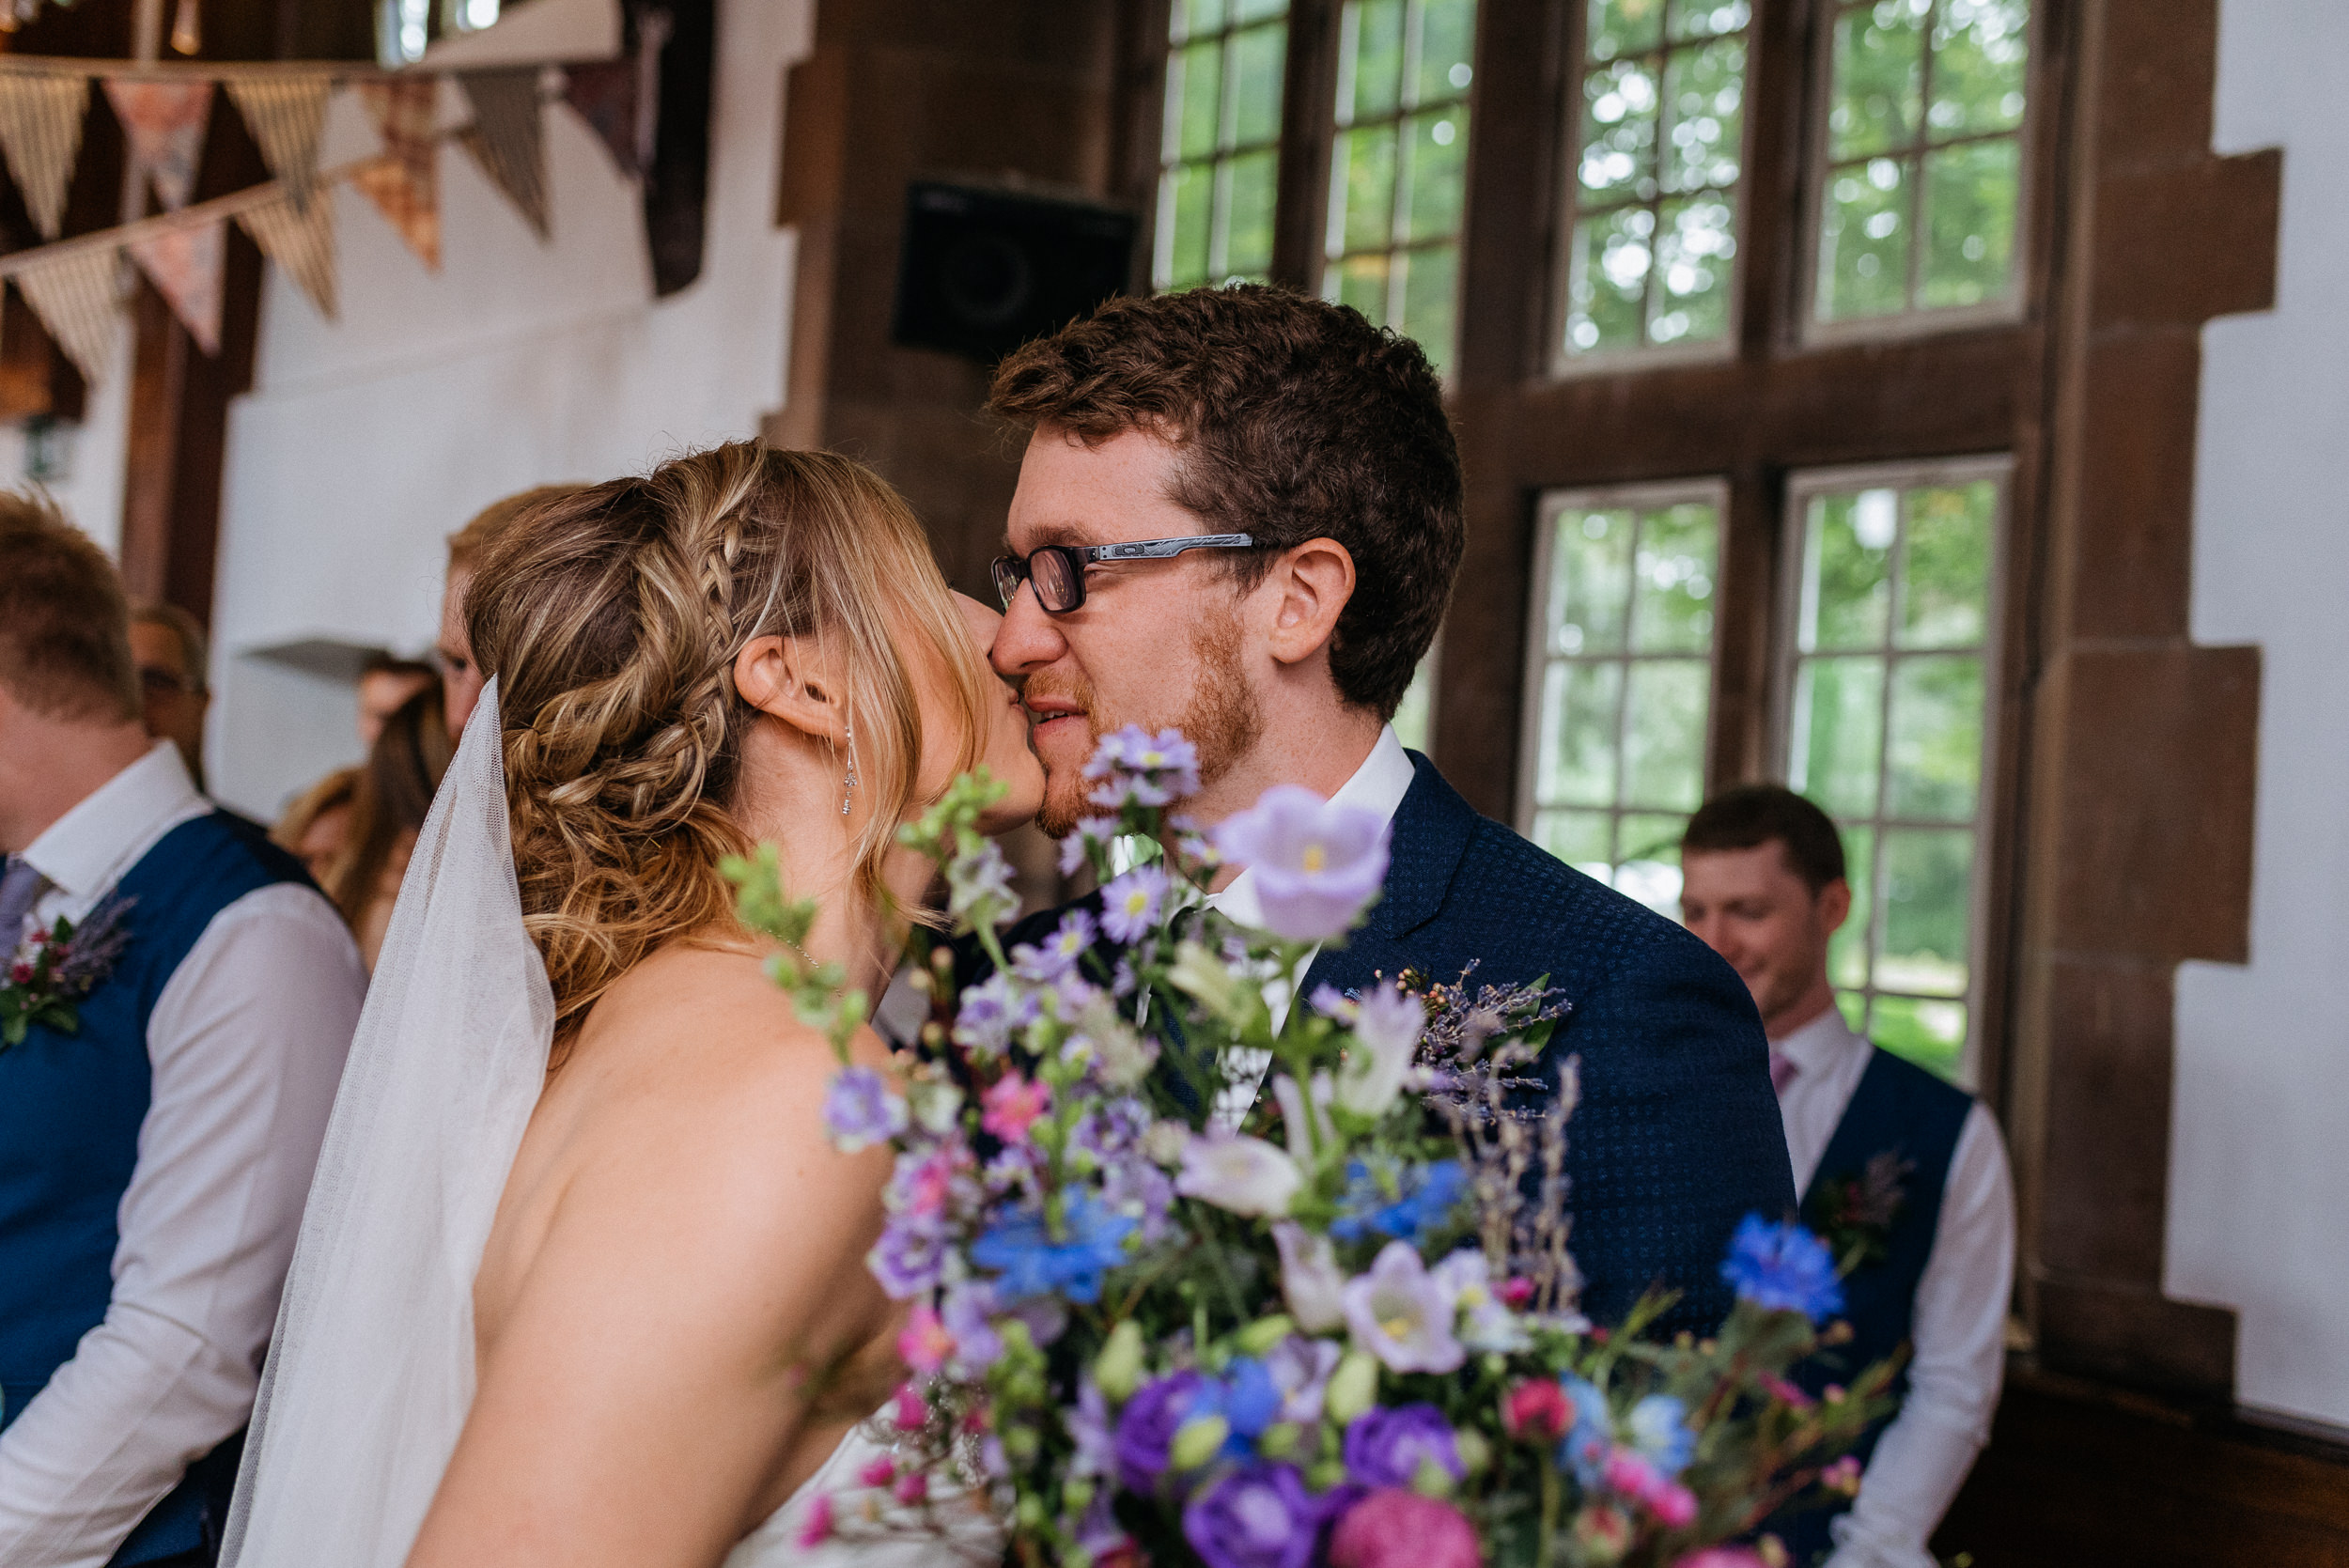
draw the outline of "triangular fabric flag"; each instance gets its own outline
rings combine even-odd
[[[332,81],[322,77],[231,78],[226,85],[272,174],[287,186],[297,205],[307,206],[316,178],[318,147]]]
[[[130,242],[124,247],[169,304],[176,315],[209,357],[218,357],[226,227],[225,220],[200,224],[182,224],[152,237]]]
[[[44,239],[54,240],[60,233],[65,199],[80,147],[88,99],[88,81],[84,76],[10,72],[0,76],[0,147],[28,212]]]
[[[440,217],[438,212],[435,114],[438,80],[430,77],[405,77],[360,84],[362,97],[382,135],[385,155],[353,172],[350,182],[371,200],[429,270],[440,269]]]
[[[109,80],[102,83],[109,101],[127,136],[132,165],[151,181],[158,199],[166,211],[177,211],[187,205],[193,194],[201,159],[213,93],[212,83]]]
[[[537,66],[469,72],[459,77],[474,110],[474,122],[461,138],[486,176],[506,195],[543,241],[551,235]]]
[[[92,246],[22,268],[13,274],[18,287],[56,345],[78,366],[86,383],[95,386],[108,368],[119,316],[118,256],[111,246]]]
[[[337,318],[336,262],[333,198],[323,192],[304,205],[294,200],[290,194],[282,194],[239,213],[237,218],[265,256],[282,269],[330,321]]]
[[[564,67],[566,101],[596,133],[623,175],[633,179],[642,174],[637,106],[639,72],[633,58]]]

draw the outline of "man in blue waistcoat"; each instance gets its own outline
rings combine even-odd
[[[1715,797],[1691,818],[1683,844],[1683,919],[1736,969],[1752,991],[1771,1043],[1772,1069],[1806,1219],[1853,1267],[1843,1281],[1854,1341],[1799,1369],[1797,1379],[1813,1392],[1906,1348],[1898,1413],[1869,1434],[1858,1452],[1867,1468],[1849,1509],[1809,1509],[1774,1522],[1798,1565],[1828,1558],[1833,1568],[1933,1568],[1927,1542],[1987,1438],[2001,1383],[2015,1249],[2014,1201],[2004,1147],[1989,1110],[1960,1089],[1865,1040],[1846,1024],[1830,982],[1829,945],[1854,904],[1839,831],[1818,806],[1780,785],[1744,785]]]
[[[106,557],[43,501],[0,492],[0,1562],[12,1568],[209,1563],[313,1168],[366,986],[351,937],[295,862],[197,793],[173,743],[146,735],[122,587]]]
[[[1517,613],[1518,583],[1455,583],[1465,545],[1461,470],[1439,380],[1419,347],[1346,308],[1274,287],[1246,286],[1109,303],[1091,318],[1015,353],[997,373],[991,407],[1031,431],[995,580],[1006,607],[991,660],[1019,688],[1049,782],[1042,826],[1062,834],[1088,811],[1081,770],[1102,736],[1128,723],[1179,727],[1199,751],[1203,788],[1184,808],[1205,825],[1252,806],[1268,785],[1296,784],[1391,823],[1391,868],[1364,928],[1316,955],[1305,986],[1356,991],[1409,969],[1449,982],[1473,962],[1479,983],[1547,982],[1571,1005],[1546,1061],[1554,1086],[1569,1056],[1579,1060],[1580,1099],[1568,1132],[1574,1256],[1585,1278],[1584,1309],[1600,1321],[1620,1317],[1651,1284],[1683,1290],[1673,1327],[1716,1324],[1730,1302],[1719,1267],[1733,1228],[1746,1213],[1782,1214],[1794,1198],[1756,1012],[1734,972],[1677,925],[1575,870],[1470,808],[1424,757],[1406,751],[1390,723],[1444,614]],[[1243,924],[1258,923],[1252,875],[1242,870],[1208,901]],[[1218,1110],[1244,1113],[1263,1065],[1238,1067]]]

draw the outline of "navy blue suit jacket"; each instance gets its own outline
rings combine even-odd
[[[1384,894],[1345,947],[1321,952],[1306,983],[1356,990],[1409,968],[1446,983],[1475,961],[1472,984],[1511,985],[1543,977],[1571,1003],[1547,1056],[1552,1083],[1565,1056],[1579,1057],[1580,1101],[1567,1126],[1571,1249],[1585,1276],[1584,1310],[1600,1325],[1618,1321],[1648,1285],[1661,1282],[1686,1293],[1665,1325],[1705,1331],[1725,1316],[1731,1298],[1719,1269],[1737,1219],[1755,1210],[1776,1220],[1794,1212],[1796,1195],[1760,1020],[1745,985],[1724,961],[1681,926],[1582,874],[1470,807],[1423,755],[1411,753],[1417,776],[1394,816]]]

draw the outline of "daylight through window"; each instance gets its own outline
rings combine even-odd
[[[1286,0],[1174,0],[1166,67],[1153,280],[1159,290],[1264,277],[1271,267],[1287,29]]]

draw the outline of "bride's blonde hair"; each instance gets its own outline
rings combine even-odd
[[[868,806],[854,847],[854,893],[882,908],[881,866],[912,800],[924,741],[912,662],[934,660],[948,673],[964,719],[957,768],[972,767],[982,742],[987,678],[917,520],[897,493],[867,468],[837,456],[737,442],[674,459],[649,474],[574,490],[524,512],[484,555],[466,598],[469,636],[483,672],[498,676],[511,832],[526,925],[543,955],[557,1010],[556,1041],[568,1043],[596,1001],[630,968],[672,939],[733,921],[733,897],[718,863],[749,846],[728,806],[738,784],[740,735],[756,714],[735,691],[733,664],[752,639],[772,635],[827,638],[845,652],[848,711],[857,787]],[[810,810],[836,816],[837,803],[813,802]]]

